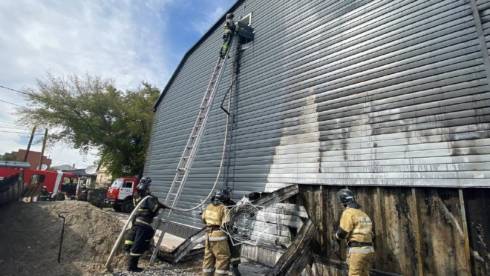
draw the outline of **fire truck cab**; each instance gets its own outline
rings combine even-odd
[[[131,212],[134,207],[133,202],[133,195],[135,191],[138,181],[138,177],[122,177],[114,180],[112,184],[109,188],[106,195],[106,202],[113,206],[114,211]]]

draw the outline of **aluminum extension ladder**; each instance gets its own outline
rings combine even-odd
[[[209,117],[209,115],[216,92],[225,67],[226,62],[228,58],[228,54],[223,58],[220,56],[215,66],[209,83],[208,84],[206,91],[200,105],[199,112],[178,164],[174,178],[165,199],[165,204],[174,208],[180,197],[194,160]],[[170,210],[169,215],[171,214],[172,210]]]
[[[200,105],[199,112],[184,149],[177,167],[175,175],[169,190],[165,198],[165,204],[173,208],[175,207],[179,199],[196,155],[201,139],[204,134],[205,127],[207,122],[214,98],[225,67],[229,52],[223,57],[219,57],[214,68],[212,75]],[[158,254],[165,232],[162,231],[156,244],[150,259],[150,266],[153,264]],[[159,218],[156,228],[158,229],[165,219]],[[230,49],[234,42],[236,36],[234,36],[230,44]],[[168,210],[170,211],[166,214],[167,218],[172,214],[172,210]]]

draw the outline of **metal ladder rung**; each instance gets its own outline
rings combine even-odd
[[[211,104],[216,94],[217,87],[222,75],[222,72],[225,67],[224,65],[227,59],[226,57],[224,58],[219,58],[215,66],[199,108],[199,111],[190,135],[181,157],[178,167],[176,170],[176,174],[170,188],[166,200],[167,204],[174,204],[180,196],[182,187],[185,183],[188,173],[196,154],[196,148],[198,145],[203,134],[203,129],[205,126],[208,119],[208,115],[210,111]]]

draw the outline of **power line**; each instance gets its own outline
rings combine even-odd
[[[30,134],[30,131],[10,131],[0,130],[0,134],[6,133],[17,134]],[[43,135],[43,133],[35,133],[35,135]]]
[[[22,106],[11,102],[0,99],[0,102],[2,102],[13,105],[20,107],[24,107],[26,106]]]
[[[10,126],[0,125],[0,129],[4,129],[3,128],[7,129],[22,130],[27,130],[27,128],[26,127],[16,126]]]
[[[10,121],[0,121],[0,128],[3,125],[9,125],[19,127],[26,127],[26,125],[22,123],[19,122],[21,121],[17,121],[14,120]]]
[[[7,125],[20,127],[18,126],[26,126],[22,124],[17,124],[14,122],[12,122],[0,121],[0,128],[2,124],[3,125]]]
[[[0,84],[0,88],[1,88],[12,91],[18,93],[26,95],[30,95],[28,93],[18,90],[11,88],[1,85]]]

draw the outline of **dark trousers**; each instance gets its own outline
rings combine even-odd
[[[241,250],[241,245],[242,244],[233,246],[233,245],[230,239],[228,239],[228,242],[230,250],[231,256],[230,263],[233,267],[233,265],[238,265],[241,261],[240,262]]]
[[[150,244],[151,240],[153,237],[155,232],[153,228],[148,225],[144,225],[136,224],[133,226],[134,232],[134,242],[130,250],[130,256],[139,256],[143,255],[144,252],[149,249]]]

